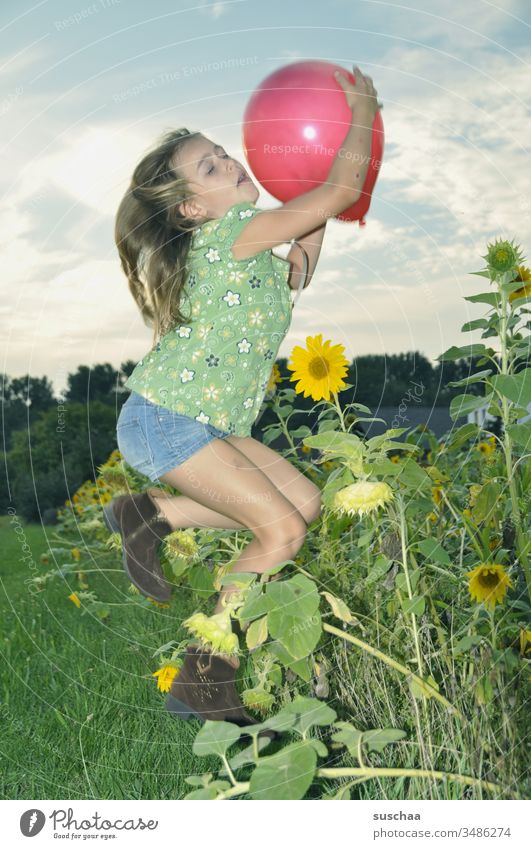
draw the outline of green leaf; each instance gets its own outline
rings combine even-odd
[[[467,332],[472,331],[476,329],[489,327],[489,323],[487,319],[481,318],[476,319],[465,323],[461,328],[461,332]]]
[[[477,495],[472,510],[472,514],[475,522],[479,523],[488,519],[492,519],[498,508],[498,502],[502,492],[502,488],[500,484],[494,481],[489,481],[482,486]]]
[[[531,403],[531,368],[527,368],[517,374],[513,375],[498,375],[490,379],[490,381],[496,391],[501,393],[505,397],[517,404],[525,406]]]
[[[246,643],[249,650],[251,650],[262,644],[267,640],[268,634],[267,615],[253,621],[247,630],[246,635]]]
[[[436,358],[437,360],[444,361],[450,361],[462,358],[469,358],[486,354],[487,348],[482,344],[478,343],[464,346],[452,346]]]
[[[232,723],[224,721],[215,721],[207,720],[199,731],[194,741],[192,749],[194,754],[198,756],[206,756],[212,754],[216,755],[221,758],[225,756],[227,749],[239,739],[242,733],[242,729]]]
[[[492,374],[492,369],[487,369],[478,372],[468,377],[455,381],[449,381],[447,384],[448,387],[455,388],[462,386],[465,386],[476,383],[480,381],[484,378]]]
[[[261,723],[253,725],[247,726],[245,731],[252,736],[257,736],[264,730],[272,730],[280,732],[288,731],[290,729],[295,725],[296,719],[295,715],[289,714],[283,710],[278,713],[269,717]],[[269,738],[258,738],[261,739],[267,739],[271,742]]]
[[[475,295],[469,296],[464,296],[464,299],[470,302],[475,303],[484,303],[489,305],[492,307],[496,307],[501,301],[501,296],[494,292],[490,293],[480,293]]]
[[[249,793],[253,799],[262,800],[285,800],[289,799],[298,800],[302,799],[311,785],[314,777],[317,760],[317,755],[313,747],[306,742],[292,743],[273,755],[261,758],[257,767],[251,775]]]
[[[456,448],[463,444],[470,439],[474,439],[478,436],[480,428],[478,424],[474,423],[467,423],[456,429],[452,434],[447,444],[447,448]]]
[[[250,763],[255,763],[255,756],[253,743],[238,753],[229,760],[230,769],[236,770]],[[271,738],[264,735],[257,738],[257,745],[259,753],[271,743]],[[283,730],[287,730],[287,726],[281,729]],[[253,727],[253,734],[254,732],[254,725]],[[258,735],[259,731],[255,733]]]
[[[266,594],[272,605],[271,612],[278,612],[288,617],[299,619],[305,619],[312,616],[319,607],[319,594],[315,583],[303,575],[299,574],[288,580],[273,582],[266,585]]]
[[[451,566],[451,560],[449,555],[440,543],[434,538],[428,538],[420,541],[416,546],[418,550],[429,559],[441,564],[448,566]]]
[[[426,603],[424,596],[414,596],[410,599],[408,598],[402,599],[402,608],[405,614],[413,614],[417,616],[421,616],[424,612]]]
[[[347,749],[352,757],[358,760],[358,748],[363,732],[353,726],[351,723],[341,721],[335,723],[335,727],[339,729],[332,736],[333,741],[343,744]]]
[[[414,698],[418,699],[429,698],[433,697],[433,694],[427,685],[432,685],[430,686],[438,692],[439,688],[432,676],[429,676],[425,679],[416,679],[409,675],[409,683],[411,692]]]
[[[205,597],[209,596],[215,592],[212,574],[205,564],[199,564],[190,568],[188,575],[188,581],[191,588],[201,597]]]
[[[311,429],[306,425],[302,425],[297,428],[291,432],[291,437],[297,439],[305,437],[312,435]]]
[[[526,451],[531,450],[531,422],[526,422],[521,424],[515,424],[507,426],[507,431],[513,442],[521,447]]]
[[[363,445],[359,437],[354,434],[348,434],[334,430],[306,437],[303,441],[305,445],[320,450],[329,458],[337,457],[348,461],[351,469],[356,475],[362,472],[362,467]]]
[[[375,751],[381,753],[386,746],[399,740],[404,738],[407,734],[403,730],[391,728],[379,729],[373,729],[362,732],[350,723],[346,722],[337,722],[334,727],[341,729],[331,736],[334,741],[341,743],[346,746],[351,756],[358,759],[358,753],[360,742],[366,748],[367,752]]]
[[[205,788],[199,789],[191,792],[184,797],[185,800],[213,800],[217,798],[217,791],[215,787],[207,787]]]
[[[465,416],[474,411],[488,404],[492,395],[482,396],[467,394],[461,394],[451,399],[449,410],[450,417],[455,420],[460,417]]]
[[[319,757],[327,757],[328,753],[328,750],[325,744],[320,740],[313,738],[308,738],[307,742],[314,748],[316,752]]]
[[[268,650],[286,667],[290,669],[305,682],[308,683],[312,680],[312,670],[308,658],[305,657],[300,660],[295,660],[280,642],[268,643]]]
[[[368,752],[372,751],[381,753],[386,746],[406,737],[406,732],[399,729],[387,728],[385,729],[374,729],[363,733],[363,745],[366,746]]]
[[[320,639],[322,632],[321,618],[318,612],[305,618],[288,616],[280,609],[276,609],[268,614],[268,621],[269,631],[272,638],[278,640],[294,660],[300,660],[306,657],[313,651]]]
[[[410,486],[416,489],[425,486],[431,486],[431,478],[424,470],[414,459],[407,457],[398,464],[394,464],[399,470],[397,480],[402,483]]]
[[[412,591],[414,592],[418,583],[419,577],[420,579],[421,570],[422,569],[418,568],[414,570],[409,572],[409,581]],[[395,581],[396,585],[401,592],[407,592],[407,581],[405,573],[402,572],[398,574],[397,573]]]
[[[356,621],[345,602],[341,599],[336,597],[330,593],[326,592],[322,592],[321,595],[323,595],[329,604],[335,616],[344,622],[348,624]]]
[[[364,582],[366,586],[369,586],[382,578],[388,571],[391,565],[391,560],[384,555],[378,555],[373,564]]]
[[[252,587],[247,594],[245,603],[238,609],[238,616],[241,621],[244,622],[263,616],[275,607],[275,603],[264,591],[264,585],[260,584]]]
[[[466,636],[457,641],[453,647],[453,650],[455,654],[466,652],[470,650],[473,646],[477,645],[481,642],[483,638],[479,635],[469,635],[471,636]]]
[[[337,717],[337,713],[324,702],[314,698],[297,696],[293,701],[285,706],[283,710],[289,714],[293,714],[297,716],[297,720],[294,727],[304,737],[312,726],[324,726],[329,725],[335,721]]]

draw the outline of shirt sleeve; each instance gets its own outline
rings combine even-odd
[[[238,264],[248,264],[251,259],[259,254],[240,260],[234,258],[231,248],[239,235],[250,220],[260,213],[260,211],[253,202],[243,201],[233,206],[227,213],[217,230],[219,249],[226,260]]]

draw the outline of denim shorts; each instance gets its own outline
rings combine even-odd
[[[126,463],[154,482],[161,483],[160,477],[183,462],[209,442],[217,438],[225,438],[231,434],[220,430],[211,425],[199,422],[191,417],[175,412],[166,407],[153,403],[133,390],[122,407],[117,422],[117,441],[119,450]]]

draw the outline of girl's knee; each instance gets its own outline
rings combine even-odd
[[[272,524],[261,530],[265,532],[265,540],[262,534],[262,541],[269,545],[273,545],[277,550],[282,549],[287,559],[292,559],[303,545],[307,529],[307,523],[297,510],[292,515],[285,517],[277,523]]]

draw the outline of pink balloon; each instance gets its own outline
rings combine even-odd
[[[341,66],[325,61],[301,61],[282,67],[265,78],[252,95],[245,110],[243,125],[243,146],[247,160],[258,182],[274,197],[285,202],[325,183],[335,155],[344,140],[350,126],[352,113],[347,104],[343,89],[333,76],[338,69],[354,84],[356,78]],[[381,114],[378,110],[373,121],[370,163],[360,199],[334,218],[349,221],[359,220],[360,227],[366,223],[363,219],[369,208],[374,187],[383,155],[384,135]],[[352,167],[363,163],[352,160]]]

